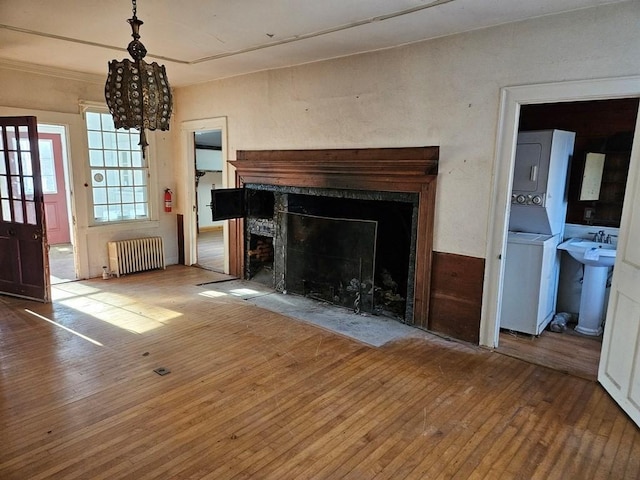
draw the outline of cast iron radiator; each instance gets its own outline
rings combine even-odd
[[[166,269],[165,262],[163,242],[163,238],[158,236],[108,242],[109,267],[111,274],[118,276],[126,274],[155,269]]]

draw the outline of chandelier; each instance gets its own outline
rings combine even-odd
[[[109,63],[109,71],[105,86],[105,97],[107,105],[113,118],[115,128],[136,129],[140,131],[140,144],[144,156],[147,145],[145,129],[152,130],[158,129],[162,131],[169,130],[169,121],[172,109],[172,97],[168,80],[166,74],[165,67],[154,62],[149,64],[143,60],[147,53],[146,49],[140,41],[139,27],[144,23],[136,17],[137,8],[136,0],[132,0],[133,10],[133,17],[127,20],[131,26],[133,39],[129,44],[127,49],[133,60],[125,59],[121,61],[113,60]]]

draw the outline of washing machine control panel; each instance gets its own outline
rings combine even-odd
[[[511,203],[519,205],[527,205],[538,206],[545,207],[545,193],[539,193],[533,194],[517,193],[512,193]]]

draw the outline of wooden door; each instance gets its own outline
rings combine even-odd
[[[38,147],[37,122],[36,117],[1,117],[0,123],[0,293],[46,301],[50,300],[50,291],[44,209]]]
[[[640,126],[639,122],[636,126],[634,149],[632,154],[626,190],[622,220],[604,334],[602,353],[599,367],[598,380],[633,420],[640,426],[640,152],[638,148],[640,141]]]
[[[70,243],[70,234],[63,160],[61,134],[39,133],[39,151],[46,223],[47,240],[49,245],[65,244]]]

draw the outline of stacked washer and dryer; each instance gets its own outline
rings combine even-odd
[[[573,152],[575,133],[558,130],[520,132],[518,136],[512,190],[511,209],[505,261],[501,315],[501,328],[538,336],[553,318],[556,306],[560,259],[558,244],[562,242],[567,208],[567,182],[571,156]]]

